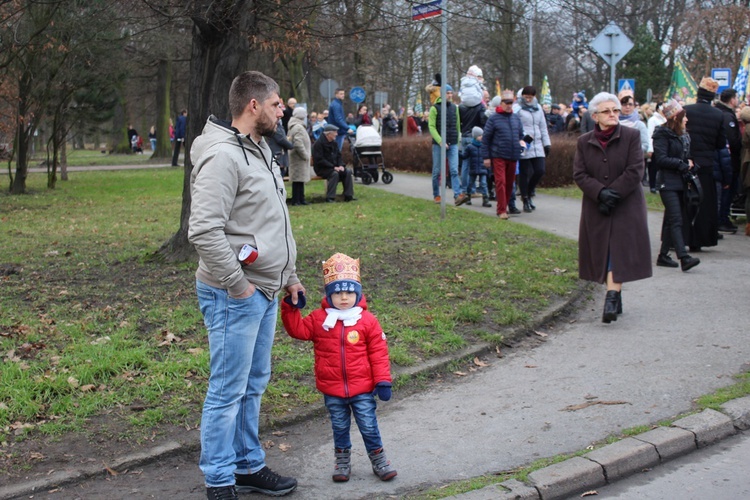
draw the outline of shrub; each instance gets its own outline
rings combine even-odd
[[[417,136],[390,138],[383,138],[382,151],[386,167],[390,170],[424,173],[432,173],[432,143],[429,133]],[[572,184],[573,163],[578,135],[556,134],[551,137],[551,154],[546,159],[546,173],[540,183],[540,187],[558,187]],[[343,153],[344,162],[351,163],[352,159],[349,147],[345,145]]]

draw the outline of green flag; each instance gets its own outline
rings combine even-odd
[[[665,100],[672,98],[683,101],[689,100],[694,101],[697,93],[697,84],[685,67],[678,55],[675,59],[675,64],[670,85],[665,96]]]

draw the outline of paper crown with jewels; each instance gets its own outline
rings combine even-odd
[[[352,258],[342,253],[336,253],[323,263],[323,268],[324,284],[327,285],[332,282],[340,280],[352,280],[360,283],[360,260]]]
[[[342,253],[336,253],[323,263],[323,273],[326,296],[330,305],[332,303],[331,298],[331,294],[338,292],[352,292],[357,295],[356,302],[358,303],[361,298],[360,263],[360,259],[354,259]]]

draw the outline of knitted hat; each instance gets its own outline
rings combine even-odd
[[[483,129],[479,127],[473,127],[472,130],[472,137],[473,139],[477,139],[481,136],[483,136]]]
[[[293,117],[304,120],[307,116],[307,109],[301,106],[296,106],[293,111],[292,114]]]
[[[477,66],[473,65],[469,67],[467,71],[467,75],[470,75],[475,77],[479,79],[483,79],[483,73],[481,69]]]
[[[673,99],[671,99],[663,105],[662,110],[663,115],[666,119],[670,119],[674,117],[680,113],[683,109],[679,102]]]
[[[501,94],[501,100],[515,100],[515,97],[512,90],[503,90]]]
[[[359,259],[354,259],[341,253],[336,253],[323,263],[323,273],[326,298],[330,306],[333,307],[331,295],[337,292],[352,292],[356,294],[355,304],[358,304],[362,296],[362,290],[360,278],[360,263]]]
[[[445,87],[446,92],[453,92],[453,89],[451,85],[450,84],[446,84]]]
[[[714,79],[710,77],[703,77],[698,87],[706,90],[715,94],[719,87],[719,83]]]

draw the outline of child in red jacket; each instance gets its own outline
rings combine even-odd
[[[366,301],[362,294],[359,261],[338,252],[322,264],[326,296],[319,307],[303,319],[299,309],[305,306],[304,296],[300,295],[296,308],[291,302],[291,296],[287,296],[282,303],[282,320],[287,333],[294,338],[314,342],[316,388],[323,393],[325,404],[329,412],[333,429],[335,449],[335,466],[332,480],[338,482],[349,481],[351,469],[351,441],[350,436],[351,414],[353,413],[370,459],[373,471],[381,480],[386,481],[395,477],[397,472],[391,465],[384,452],[377,421],[375,394],[383,401],[390,400],[392,383],[386,337],[377,319],[367,309]]]

